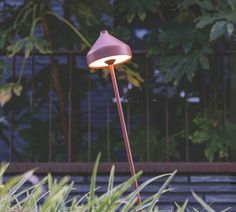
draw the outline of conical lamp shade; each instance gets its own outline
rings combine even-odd
[[[89,68],[104,68],[110,66],[105,62],[109,61],[113,61],[113,65],[116,65],[124,63],[132,58],[132,55],[130,47],[128,45],[121,41],[111,35],[105,30],[106,31],[101,31],[99,37],[93,46],[92,46],[87,55],[87,61]]]

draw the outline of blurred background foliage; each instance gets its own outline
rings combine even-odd
[[[10,116],[13,110],[18,116],[18,120],[13,125],[20,130],[20,134],[28,143],[21,154],[14,149],[17,160],[42,161],[46,160],[48,144],[48,121],[32,115],[38,113],[47,107],[46,103],[50,94],[50,72],[54,91],[57,98],[53,103],[54,107],[52,120],[55,134],[53,138],[55,151],[53,158],[56,162],[66,160],[66,154],[65,149],[68,138],[68,120],[67,113],[68,77],[65,71],[68,66],[60,64],[52,52],[75,51],[85,54],[96,39],[100,30],[107,29],[115,36],[130,44],[134,52],[143,53],[136,57],[128,64],[118,68],[118,76],[121,81],[121,87],[131,87],[126,94],[129,104],[124,104],[125,109],[129,106],[133,119],[133,123],[130,129],[130,135],[135,158],[140,161],[193,160],[233,160],[235,125],[230,121],[229,106],[229,98],[222,103],[222,98],[229,89],[229,73],[223,73],[223,68],[218,67],[217,59],[223,60],[223,53],[233,49],[235,37],[236,1],[204,0],[111,0],[69,0],[24,0],[20,1],[0,0],[1,7],[0,20],[0,48],[2,55],[0,62],[0,77],[1,81],[0,92],[1,114],[2,118]],[[85,138],[86,130],[82,127],[81,120],[82,112],[80,106],[87,93],[89,88],[86,82],[92,76],[83,68],[79,68],[75,57],[73,57],[72,82],[72,104],[73,128],[72,139],[74,147],[73,151],[80,149],[74,155],[73,160],[85,160],[86,156],[84,149],[88,146]],[[92,156],[96,156],[95,152],[102,152],[112,160],[125,160],[122,139],[119,130],[111,129],[112,152],[107,154],[106,147],[106,131],[105,126],[99,133],[92,145]],[[35,91],[37,100],[34,104],[33,109],[27,94],[30,90],[30,80],[24,77],[25,67],[32,52],[38,52],[49,56],[49,65],[43,67],[35,76],[37,83]],[[21,65],[18,76],[3,79],[4,73],[11,71],[6,59],[22,53]],[[147,90],[150,96],[149,104],[151,117],[150,122],[149,138],[150,146],[146,148],[147,133],[144,119],[139,119],[145,112],[145,97]],[[96,80],[91,80],[91,89],[97,89],[98,85],[106,85],[109,81],[107,69],[96,73]],[[166,119],[164,112],[167,98],[170,117],[169,123],[171,131],[166,136]],[[1,138],[7,143],[4,133],[8,126],[1,120]],[[197,96],[200,100],[198,104],[189,103],[189,99]],[[193,153],[189,159],[185,152],[191,150],[202,153]],[[119,125],[118,119],[114,119],[109,123],[113,126]],[[183,122],[183,118],[188,121],[188,130]],[[186,108],[189,112],[189,117],[185,117]],[[21,130],[22,123],[28,126]],[[149,66],[148,71],[145,65],[148,60]],[[29,108],[22,113],[22,108]],[[221,56],[215,57],[220,52]]]

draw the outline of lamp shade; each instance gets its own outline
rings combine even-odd
[[[89,68],[104,68],[109,66],[109,62],[107,61],[112,61],[112,65],[116,65],[124,63],[132,58],[132,55],[130,47],[128,45],[109,34],[106,30],[100,32],[100,36],[99,37],[95,43],[91,48],[87,54],[87,61]]]

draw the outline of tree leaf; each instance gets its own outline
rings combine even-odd
[[[206,55],[200,55],[199,60],[199,62],[204,70],[209,70],[209,61]]]
[[[197,23],[195,27],[201,29],[207,26],[212,24],[216,21],[215,18],[214,18],[208,14],[203,16],[202,16],[197,19],[196,18]]]
[[[210,41],[212,41],[216,39],[224,34],[226,30],[226,26],[227,22],[225,21],[217,21],[213,26],[210,33]]]
[[[144,21],[146,17],[146,13],[144,9],[140,9],[138,13],[138,15],[141,21]]]
[[[231,4],[232,10],[236,10],[236,0],[230,0],[229,3]]]
[[[135,13],[129,12],[126,17],[126,18],[129,24],[130,23],[133,21],[133,20],[135,16]]]
[[[227,32],[230,37],[232,36],[234,29],[234,25],[231,23],[227,23]]]

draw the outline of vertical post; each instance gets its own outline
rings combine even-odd
[[[8,159],[10,163],[12,160],[12,150],[14,139],[14,117],[13,113],[14,109],[10,112],[10,136],[8,149],[9,151]],[[12,66],[12,77],[15,78],[16,72],[16,56],[13,57]]]
[[[53,88],[52,83],[52,71],[50,71],[50,77],[49,75],[50,80],[49,81],[50,85],[49,96],[49,112],[48,110],[49,114],[49,135],[47,136],[49,136],[48,140],[49,138],[48,143],[48,162],[51,162],[52,160],[52,86]]]
[[[126,119],[127,127],[127,131],[129,138],[130,136],[130,104],[128,98],[127,101],[127,121]]]
[[[189,129],[188,114],[188,105],[186,99],[185,100],[185,104],[184,102],[185,106],[185,139],[186,151],[185,149],[186,153],[186,162],[189,162],[189,138],[188,140],[189,134]]]
[[[169,162],[169,105],[168,96],[166,93],[166,100],[165,115],[165,120],[166,118],[165,122],[165,126],[166,140],[166,161]]]
[[[89,74],[88,85],[89,89],[88,96],[88,162],[92,161],[91,160],[91,81],[90,76]]]
[[[72,120],[72,56],[71,53],[68,57],[69,69],[69,85],[68,102],[68,148],[67,146],[68,150],[68,162],[71,162],[72,158],[72,145],[71,147],[72,143],[71,138]]]
[[[113,65],[112,63],[109,67],[111,75],[112,83],[117,105],[119,116],[120,121],[122,130],[122,132],[124,139],[127,156],[130,170],[132,176],[136,175],[135,174],[135,169],[132,154],[128,136],[127,130],[123,113],[122,105],[121,104],[119,92],[115,74]],[[138,199],[138,203],[141,204],[141,197],[139,191],[137,195]],[[135,180],[134,185],[135,189],[138,189],[138,184],[137,180]]]
[[[109,163],[111,159],[110,156],[110,150],[111,152],[110,145],[110,103],[108,98],[107,101],[107,105],[106,103],[107,111],[107,118],[106,122],[107,128],[107,159]]]
[[[31,98],[31,114],[33,111],[34,99],[35,89],[34,91],[35,77],[35,55],[32,55],[32,70],[31,75],[32,73],[31,80],[31,91],[32,89]]]
[[[226,75],[230,73],[226,73],[230,70],[224,68],[225,64],[225,57],[227,56],[223,55],[222,54],[223,59],[222,57],[221,63],[222,79],[223,95],[223,111],[224,123],[226,123],[228,119],[227,114],[227,90],[229,94],[228,88],[228,85],[229,83],[226,76],[228,76]]]
[[[34,106],[35,90],[35,56],[33,53],[32,57],[31,70],[31,95],[30,106],[31,118],[30,122],[31,120],[31,130],[34,131],[32,130],[33,126],[34,112]],[[31,154],[32,156],[32,151]]]
[[[148,63],[147,61],[146,74],[146,140],[147,144],[146,148],[147,154],[147,161],[150,161],[150,121],[149,104],[149,74]]]

